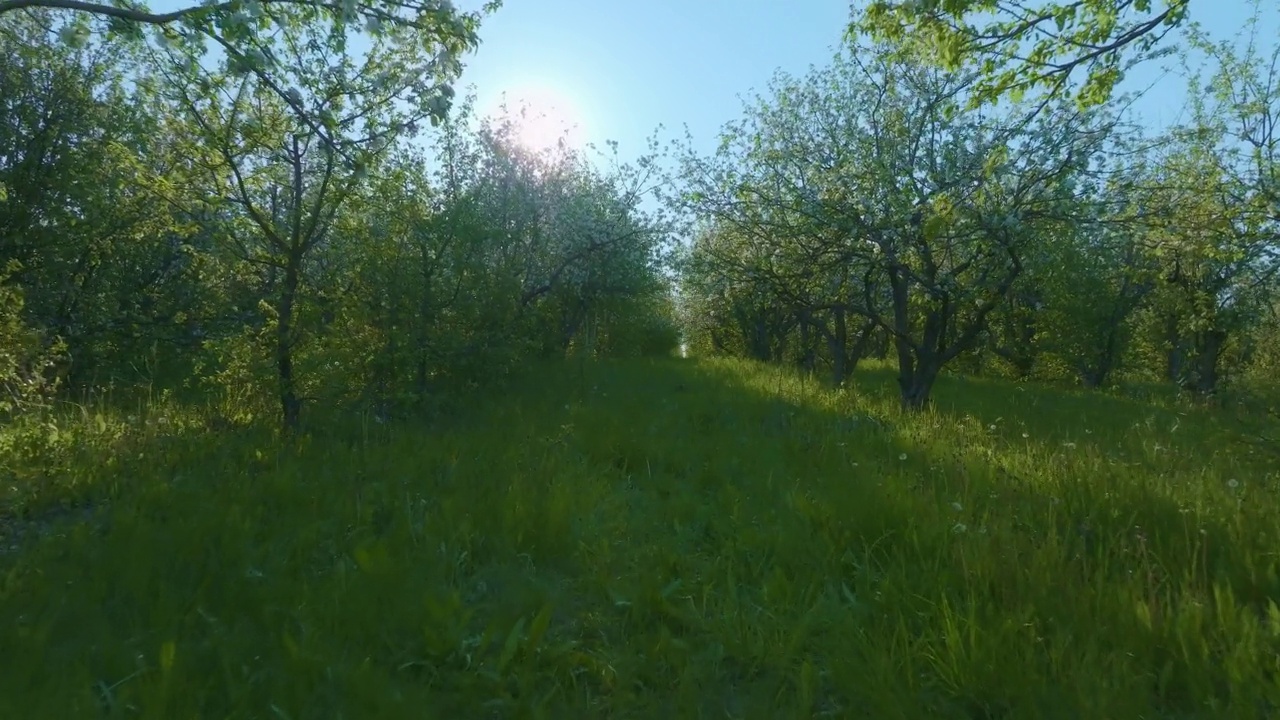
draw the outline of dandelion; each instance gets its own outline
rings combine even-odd
[[[1239,487],[1239,483],[1237,479],[1233,478],[1227,481],[1227,486],[1233,490]]]
[[[990,426],[989,424],[989,431],[993,432],[996,431],[997,427],[995,424],[991,424]]]
[[[903,461],[907,460],[907,454],[903,453],[899,455],[899,461]]]
[[[963,506],[958,502],[951,502],[951,506],[954,511],[959,512],[963,510]]]
[[[1077,447],[1075,442],[1064,442],[1063,444],[1066,448],[1070,449],[1074,449]]]
[[[952,531],[958,535],[967,531],[967,526],[963,523],[957,523],[953,526]]]
[[[1029,433],[1025,432],[1022,433],[1022,438],[1027,439],[1029,439]]]

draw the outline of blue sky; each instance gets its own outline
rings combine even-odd
[[[482,48],[468,60],[463,84],[475,84],[482,109],[504,91],[518,93],[529,85],[549,87],[577,107],[588,141],[618,140],[624,156],[642,151],[645,140],[659,124],[667,125],[667,136],[681,131],[685,122],[699,141],[710,142],[722,123],[736,116],[740,107],[739,95],[764,85],[777,67],[802,73],[811,63],[825,63],[831,56],[849,17],[849,0],[643,0],[510,0],[481,27]],[[461,8],[475,4],[459,2]]]
[[[827,63],[840,44],[849,16],[850,0],[509,0],[481,26],[481,49],[467,57],[462,85],[475,85],[481,112],[493,111],[500,95],[545,97],[569,108],[567,114],[581,126],[585,141],[618,140],[623,157],[633,158],[644,150],[646,138],[664,124],[663,140],[679,136],[687,124],[699,149],[712,150],[720,125],[740,115],[741,98],[763,88],[777,69],[802,74],[810,65]],[[1122,90],[1152,88],[1134,107],[1148,124],[1158,126],[1175,121],[1185,101],[1184,80],[1174,75],[1165,76],[1158,60],[1132,72]],[[1191,0],[1191,17],[1217,39],[1231,39],[1253,13],[1253,0]],[[1259,29],[1264,45],[1280,41],[1280,12],[1270,9]],[[193,0],[152,0],[153,9],[166,10],[187,5]],[[462,10],[478,9],[485,0],[453,0]],[[1274,7],[1277,0],[1260,0]]]
[[[578,116],[587,141],[618,140],[624,157],[643,151],[645,139],[661,124],[667,127],[665,138],[681,132],[686,122],[700,147],[710,149],[720,125],[740,114],[740,97],[762,88],[777,68],[797,73],[829,60],[839,43],[850,13],[847,0],[515,0],[510,0],[481,27],[482,48],[468,59],[463,85],[475,84],[481,108],[492,107],[501,92],[524,95],[529,88],[541,88],[575,108],[567,114]],[[1131,74],[1125,89],[1137,89],[1159,81],[1136,107],[1150,123],[1163,124],[1175,120],[1185,98],[1180,77],[1163,77],[1159,64],[1150,64]],[[1252,13],[1250,0],[1192,0],[1191,13],[1215,38],[1230,39]],[[1269,11],[1264,29],[1273,38],[1280,37],[1277,13]],[[475,8],[480,0],[458,1],[459,7]]]

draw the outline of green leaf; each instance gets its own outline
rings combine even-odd
[[[499,672],[503,671],[510,663],[519,649],[520,642],[523,636],[525,620],[523,616],[516,623],[508,634],[498,661],[497,668]]]

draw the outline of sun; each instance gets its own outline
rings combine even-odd
[[[528,84],[519,86],[504,93],[494,114],[501,116],[504,110],[513,121],[516,142],[528,149],[537,152],[558,148],[562,142],[570,148],[581,148],[585,131],[583,114],[576,104],[564,93],[542,84]]]

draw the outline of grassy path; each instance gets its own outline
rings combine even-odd
[[[781,372],[729,362],[636,361],[544,370],[514,388],[489,392],[445,426],[396,425],[328,432],[287,450],[251,430],[211,433],[177,415],[142,440],[75,455],[42,492],[109,501],[89,522],[74,515],[0,558],[0,718],[928,718],[1256,718],[1280,716],[1280,467],[1242,439],[1250,430],[1233,418],[1109,397],[989,382],[948,380],[935,413],[905,418],[894,410],[889,377],[871,370],[852,391],[829,393]]]

